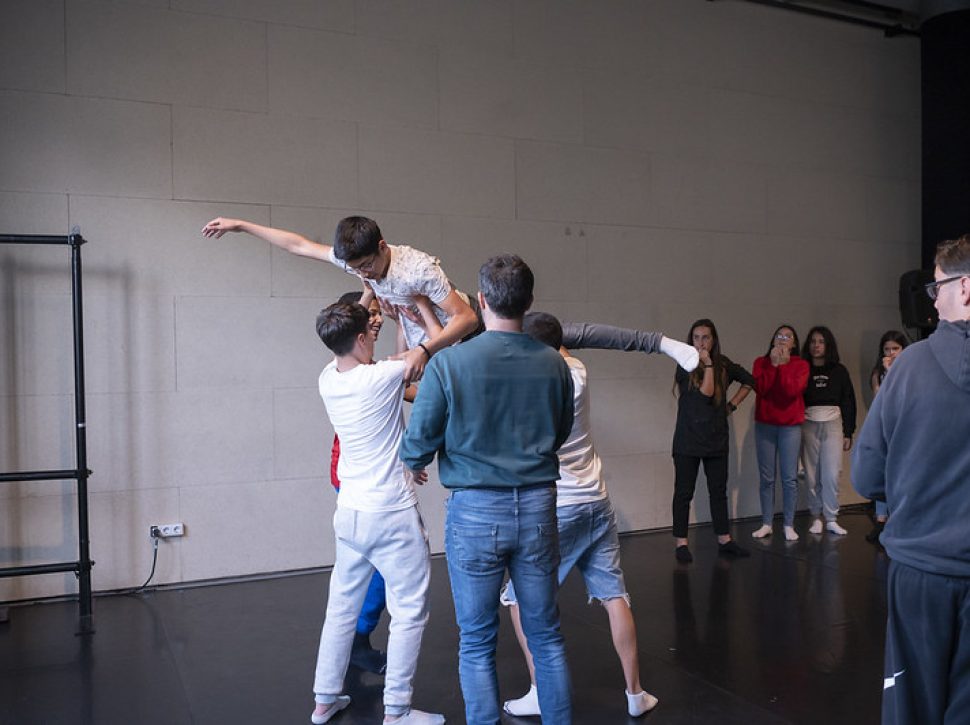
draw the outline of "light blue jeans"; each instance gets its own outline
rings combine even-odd
[[[602,602],[621,597],[630,604],[620,563],[620,546],[615,514],[609,497],[596,501],[557,507],[559,543],[561,561],[558,570],[558,581],[560,586],[573,568],[577,568],[583,576],[590,603],[594,600]],[[517,603],[514,585],[510,581],[502,595],[502,603],[508,605]]]
[[[802,425],[802,458],[808,503],[811,514],[816,518],[824,514],[826,522],[835,522],[839,512],[839,480],[842,466],[844,437],[841,417],[831,421],[819,422],[806,420]]]
[[[333,522],[336,540],[336,559],[331,575],[326,615],[320,639],[314,682],[315,701],[329,705],[342,692],[358,618],[375,568],[383,572],[386,585],[387,608],[390,615],[384,694],[385,714],[402,715],[410,709],[414,676],[423,633],[428,617],[427,592],[430,580],[430,562],[427,534],[416,505],[397,511],[374,513],[337,507]]]
[[[501,721],[495,657],[499,624],[499,595],[507,569],[518,593],[522,625],[535,663],[537,687],[543,724],[567,725],[571,723],[570,682],[557,605],[559,556],[556,511],[556,488],[551,485],[525,489],[455,489],[448,502],[445,537],[447,559],[457,623],[460,631],[459,672],[468,725],[496,725]]]
[[[755,422],[756,446],[760,478],[760,500],[763,524],[770,525],[774,515],[774,502],[776,470],[780,472],[783,494],[783,514],[785,527],[793,525],[798,496],[797,483],[798,461],[801,443],[801,425],[783,426]]]

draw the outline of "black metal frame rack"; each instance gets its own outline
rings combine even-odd
[[[0,235],[0,244],[69,245],[71,250],[72,295],[74,359],[74,382],[76,469],[29,471],[0,473],[0,483],[75,479],[77,484],[78,539],[78,561],[0,568],[0,577],[16,577],[74,571],[79,580],[79,634],[93,634],[91,572],[94,563],[90,557],[87,480],[91,473],[87,466],[83,342],[82,280],[81,247],[85,242],[76,226],[68,236],[26,235]]]

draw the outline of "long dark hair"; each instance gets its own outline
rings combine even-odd
[[[693,345],[693,332],[700,327],[706,327],[711,330],[712,346],[710,353],[714,377],[714,399],[715,405],[719,405],[724,396],[725,382],[724,365],[720,349],[719,338],[715,324],[709,318],[702,318],[692,324],[686,337],[686,344]],[[699,389],[703,381],[704,369],[701,364],[690,373],[688,384],[690,389]]]
[[[824,326],[814,326],[809,332],[801,352],[801,356],[812,364],[812,356],[810,350],[812,336],[818,332],[823,338],[825,347],[824,360],[824,365],[828,366],[836,364],[840,362],[840,358],[836,341],[833,334],[830,329]]]
[[[871,375],[877,376],[877,380],[880,386],[886,374],[886,370],[883,368],[882,359],[884,357],[883,348],[886,343],[891,341],[899,344],[902,348],[906,348],[909,344],[909,340],[905,334],[897,330],[890,330],[883,334],[879,342],[877,357]]]
[[[786,328],[792,330],[793,340],[793,346],[792,348],[793,354],[797,355],[800,347],[799,338],[796,329],[791,324],[780,324],[772,334],[765,356],[766,357],[770,356],[772,348],[774,347],[774,340],[779,331]]]

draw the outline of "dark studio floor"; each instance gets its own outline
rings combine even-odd
[[[669,531],[624,536],[623,561],[637,623],[643,686],[661,699],[658,708],[639,722],[658,724],[878,723],[886,609],[884,587],[888,559],[864,538],[870,527],[869,517],[857,512],[840,519],[849,536],[808,535],[806,517],[795,522],[802,540],[788,545],[777,521],[775,535],[763,544],[749,538],[756,523],[737,523],[735,537],[753,552],[751,558],[734,561],[719,558],[709,526],[691,530],[692,565],[677,564]],[[255,581],[156,592],[135,596],[105,596],[95,599],[95,635],[76,637],[76,603],[50,603],[10,608],[10,622],[0,625],[0,724],[94,725],[174,723],[229,724],[308,723],[312,704],[311,681],[329,573],[314,573]],[[580,579],[572,575],[561,592],[560,604],[574,687],[574,723],[599,724],[638,722],[626,716],[621,669],[612,648],[606,615],[599,606],[588,606]],[[415,682],[415,707],[444,713],[451,724],[465,722],[457,674],[457,637],[444,558],[433,562],[431,614]],[[336,725],[381,722],[381,677],[350,671],[346,685],[354,703],[332,721]],[[522,695],[529,682],[507,615],[503,614],[498,663],[502,699]],[[386,642],[386,622],[382,622],[374,642]],[[505,718],[508,723],[539,723],[538,718]]]

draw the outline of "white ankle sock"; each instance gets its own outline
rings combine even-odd
[[[809,530],[810,534],[821,534],[823,531],[823,525],[821,519],[815,519],[812,524]]]
[[[429,713],[415,709],[411,709],[404,715],[396,720],[392,721],[392,725],[443,725],[445,722],[445,717],[439,714]]]
[[[626,694],[628,706],[628,712],[631,717],[638,717],[651,710],[658,704],[658,699],[644,690],[636,694],[630,694],[627,690]]]
[[[313,725],[322,725],[328,722],[339,712],[348,706],[352,699],[346,695],[339,695],[335,701],[327,711],[321,715],[312,714],[310,719]]]
[[[830,533],[838,535],[845,535],[848,533],[846,529],[842,527],[835,521],[830,521],[826,523],[826,528]]]
[[[505,712],[517,716],[537,716],[541,714],[536,686],[532,684],[528,692],[520,698],[506,701],[504,705]]]
[[[772,527],[767,524],[763,524],[761,527],[752,533],[752,538],[764,538],[771,535],[772,531]]]
[[[799,535],[797,534],[792,526],[784,526],[784,532],[786,540],[791,541],[795,541],[799,539]]]

